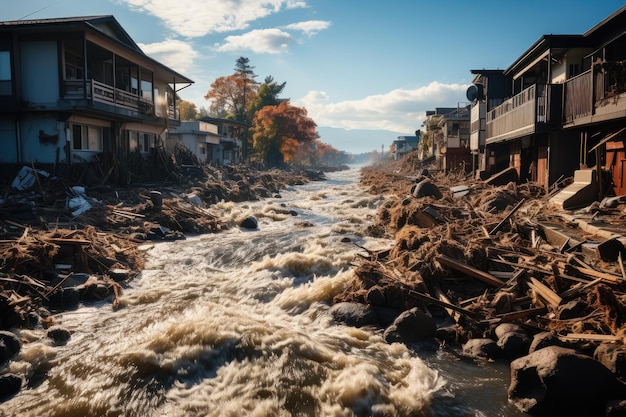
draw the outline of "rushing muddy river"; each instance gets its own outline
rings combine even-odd
[[[327,312],[332,299],[352,277],[351,264],[363,246],[370,248],[389,247],[393,242],[364,237],[362,231],[374,219],[383,197],[368,195],[358,187],[358,169],[328,174],[329,180],[283,190],[281,197],[250,203],[222,203],[211,209],[233,222],[249,214],[259,219],[259,230],[246,230],[234,227],[225,232],[156,244],[147,254],[146,269],[126,287],[119,309],[114,310],[110,303],[85,305],[55,317],[57,323],[73,332],[66,345],[55,346],[38,330],[23,330],[20,335],[25,342],[19,357],[10,365],[11,371],[28,375],[28,384],[19,394],[0,405],[1,416],[451,416],[523,416],[507,403],[506,392],[509,382],[508,365],[496,363],[480,365],[460,360],[446,349],[423,349],[384,342],[381,330],[353,328],[333,323]]]

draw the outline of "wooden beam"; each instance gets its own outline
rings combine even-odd
[[[559,336],[559,338],[566,340],[582,340],[604,342],[609,342],[616,341],[614,342],[622,341],[622,338],[617,336],[612,335],[598,334],[576,333],[570,333],[565,336]]]
[[[511,321],[527,317],[532,315],[533,316],[540,314],[546,311],[546,307],[538,307],[506,313],[496,316],[502,321]]]
[[[459,312],[455,310],[448,307],[444,307],[444,308],[450,317],[453,318],[456,323],[459,323],[461,316]],[[441,301],[450,305],[453,305],[450,301],[446,296],[441,290],[440,288],[436,288],[435,291],[437,298]]]
[[[489,233],[491,235],[495,234],[512,216],[522,205],[525,201],[525,198],[522,198],[510,212],[506,215],[504,219],[493,228]]]
[[[546,301],[556,309],[562,302],[562,298],[548,287],[534,277],[530,277],[530,281],[527,282],[530,288],[534,290],[540,297]]]
[[[445,255],[438,255],[435,259],[440,263],[450,268],[466,274],[487,284],[495,287],[499,287],[504,285],[505,283],[501,280],[494,276],[486,272],[479,270],[468,265],[464,263],[458,261]]]

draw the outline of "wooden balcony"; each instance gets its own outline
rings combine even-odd
[[[534,84],[486,113],[486,143],[489,144],[513,139],[547,130],[553,125],[559,124],[561,120],[560,113],[562,88],[559,84],[543,85]]]
[[[69,80],[64,82],[64,99],[73,100],[86,100],[92,103],[97,102],[138,113],[138,116],[151,116],[156,117],[154,102],[137,95],[94,80]],[[169,105],[167,110],[169,120],[178,120],[178,111],[174,106]]]
[[[564,84],[564,124],[565,128],[626,117],[626,81],[621,63],[605,63],[595,64],[595,68],[568,80]]]

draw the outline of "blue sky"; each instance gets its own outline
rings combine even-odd
[[[465,92],[472,79],[471,69],[505,69],[544,34],[583,34],[625,4],[608,0],[527,0],[520,2],[510,0],[486,1],[449,0],[444,2],[412,0],[22,0],[3,5],[2,20],[10,20],[109,14],[114,16],[145,53],[194,80],[195,84],[181,91],[179,96],[201,107],[210,107],[204,96],[216,78],[232,74],[238,57],[248,57],[260,82],[270,75],[278,82],[287,82],[282,97],[291,99],[292,104],[306,108],[310,117],[317,123],[322,140],[338,149],[356,153],[385,149],[399,135],[410,135],[421,127],[426,111],[439,107],[453,107],[466,101]]]

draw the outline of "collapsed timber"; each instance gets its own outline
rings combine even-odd
[[[326,178],[321,171],[297,169],[254,169],[249,166],[218,166],[174,164],[166,169],[159,167],[163,179],[121,187],[114,186],[107,182],[108,175],[84,185],[78,185],[66,177],[51,175],[34,167],[24,167],[11,184],[3,187],[0,207],[0,329],[19,327],[51,326],[53,320],[50,313],[75,308],[81,302],[105,300],[118,307],[118,298],[127,282],[136,276],[143,268],[143,252],[151,247],[154,241],[182,239],[189,234],[215,233],[237,225],[236,220],[223,219],[211,206],[222,201],[240,202],[279,196],[280,189]]]
[[[610,401],[626,399],[626,273],[624,265],[626,250],[619,236],[599,236],[583,229],[557,209],[550,208],[545,190],[531,183],[477,181],[463,175],[430,174],[424,169],[406,168],[406,163],[363,169],[361,181],[372,193],[389,195],[386,203],[379,209],[378,222],[370,227],[370,235],[394,238],[395,244],[389,249],[377,251],[365,249],[355,267],[355,278],[344,292],[335,297],[332,311],[335,319],[359,326],[368,325],[383,326],[387,342],[412,343],[435,339],[442,346],[458,346],[461,356],[477,360],[511,360],[512,380],[508,397],[520,410],[536,415],[604,415]],[[610,207],[596,204],[579,213],[623,232],[626,228],[623,203]],[[626,403],[609,406],[623,411]],[[579,369],[574,378],[568,368]]]

